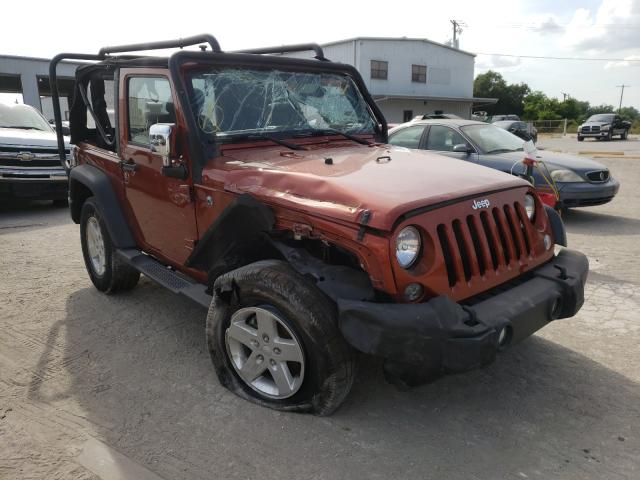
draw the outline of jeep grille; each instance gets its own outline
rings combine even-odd
[[[437,230],[439,245],[442,251],[450,286],[452,287],[461,282],[470,282],[474,277],[483,276],[490,270],[497,272],[501,267],[517,267],[519,260],[529,257],[533,253],[529,230],[533,228],[520,202],[473,213],[461,219],[455,219],[450,223],[438,225]]]

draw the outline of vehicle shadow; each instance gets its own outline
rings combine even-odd
[[[6,201],[0,202],[0,233],[4,230],[16,228],[35,227],[43,227],[71,222],[69,215],[69,210],[67,206],[58,206],[49,201],[31,201],[10,199]]]
[[[589,211],[577,209],[571,209],[562,216],[563,220],[570,233],[576,233],[601,236],[622,235],[636,235],[640,234],[640,219],[626,217],[593,211]]]
[[[78,290],[66,300],[66,317],[53,326],[29,388],[29,399],[56,405],[90,421],[96,436],[126,456],[133,458],[164,478],[226,478],[427,478],[499,478],[537,475],[567,478],[612,478],[610,469],[623,469],[636,462],[640,442],[628,418],[640,418],[640,388],[635,382],[565,347],[537,336],[500,355],[498,362],[480,371],[444,378],[432,384],[401,392],[383,380],[378,359],[363,358],[358,378],[346,405],[333,416],[324,418],[272,411],[246,402],[222,388],[215,378],[204,340],[205,310],[144,280],[132,293],[108,297],[90,288]],[[59,383],[50,373],[59,368],[69,378]],[[602,451],[614,452],[615,458],[603,457]]]

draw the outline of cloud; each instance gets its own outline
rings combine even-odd
[[[519,67],[522,62],[520,58],[514,57],[508,57],[496,55],[479,55],[475,65],[477,69],[482,70],[490,70],[488,69],[496,70],[513,69]]]
[[[542,34],[556,34],[563,33],[565,30],[557,21],[554,17],[550,16],[544,20],[539,23],[532,26],[532,30]]]
[[[624,60],[620,61],[609,62],[603,67],[606,69],[625,67],[633,66],[634,67],[640,67],[640,55],[631,55],[624,57]]]
[[[640,0],[602,0],[595,13],[583,8],[576,10],[571,21],[565,31],[563,43],[576,51],[586,51],[594,55],[609,54],[614,54],[619,57],[621,52],[629,50],[637,50],[640,43]]]

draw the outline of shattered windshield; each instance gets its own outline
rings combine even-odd
[[[248,134],[299,133],[317,130],[337,130],[350,133],[374,133],[376,124],[367,104],[351,78],[346,75],[324,72],[318,73],[240,68],[217,68],[194,74],[191,78],[192,95],[191,102],[201,132],[221,137]]]

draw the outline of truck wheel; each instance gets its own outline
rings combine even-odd
[[[626,140],[628,137],[628,130],[626,130],[622,133],[621,138],[622,140]]]
[[[578,134],[577,139],[580,142],[584,141],[584,137],[583,137],[579,135]]]
[[[140,276],[139,272],[127,264],[115,254],[115,250],[104,222],[101,216],[94,197],[90,197],[83,205],[81,212],[80,230],[82,250],[86,268],[92,282],[97,289],[108,294],[131,289],[137,284]]]
[[[206,334],[211,357],[221,384],[238,395],[255,403],[278,410],[306,412],[318,415],[329,415],[337,409],[349,393],[355,376],[355,353],[342,337],[338,327],[336,306],[313,283],[296,272],[284,261],[266,260],[247,265],[222,276],[216,281],[214,297],[207,317]]]
[[[606,137],[605,137],[607,141],[612,141],[613,139],[613,134],[612,130],[609,130],[609,131]]]

